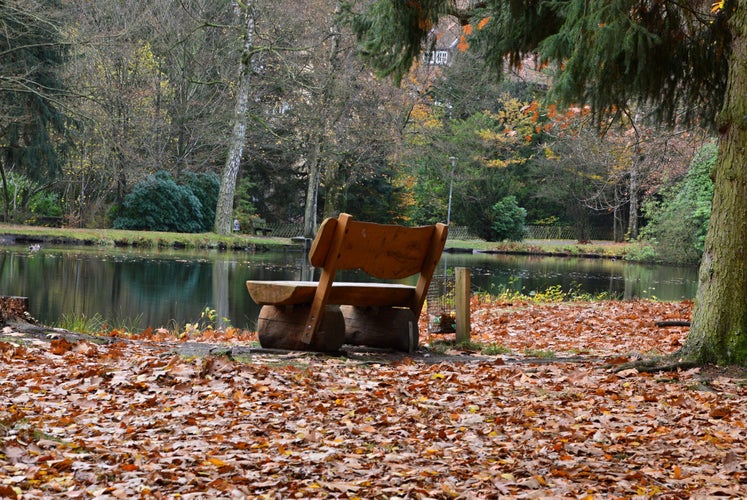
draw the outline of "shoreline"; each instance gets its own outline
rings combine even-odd
[[[101,229],[55,228],[49,227],[0,224],[0,245],[63,245],[89,247],[95,246],[114,247],[192,249],[231,251],[267,251],[273,248],[297,248],[302,251],[302,245],[290,238],[284,238],[243,234],[224,236],[213,233],[181,233]],[[481,240],[447,240],[444,253],[456,254],[461,253],[479,253],[569,257],[604,259],[624,259],[633,243],[619,243],[603,241],[580,243],[569,240],[525,240],[521,242],[489,242]]]

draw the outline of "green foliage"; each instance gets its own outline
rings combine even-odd
[[[61,217],[63,214],[59,195],[56,192],[42,191],[34,194],[29,201],[29,208],[32,213],[39,216],[56,217]]]
[[[92,316],[88,316],[84,314],[71,314],[63,313],[54,326],[75,332],[93,334],[104,332],[107,328],[107,324],[103,317],[98,313],[96,313]]]
[[[189,184],[177,184],[171,174],[162,171],[149,176],[134,187],[131,193],[126,196],[123,202],[120,214],[114,222],[114,229],[124,229],[181,232],[192,233],[209,231],[213,221],[204,214],[212,209],[214,215],[215,199],[212,193],[218,178],[210,174],[196,174],[187,178]],[[204,196],[203,201],[198,196]],[[210,208],[205,206],[211,204]]]
[[[65,143],[65,128],[68,124],[68,116],[62,111],[61,97],[65,92],[63,85],[62,68],[67,59],[67,46],[63,39],[62,30],[58,25],[59,5],[56,1],[45,0],[38,2],[13,2],[6,6],[4,2],[0,2],[0,28],[4,34],[0,38],[0,113],[0,168],[17,167],[29,178],[36,180],[54,178],[60,171],[60,162]]]
[[[437,22],[440,15],[451,2],[444,0],[398,1],[381,1],[369,4],[369,16],[355,16],[348,4],[343,16],[358,35],[360,41],[359,51],[377,71],[379,75],[392,75],[398,85],[402,78],[410,69],[412,61],[418,56],[421,50],[421,42]]]
[[[520,207],[517,202],[516,197],[511,195],[503,198],[491,208],[492,228],[493,231],[491,240],[502,240],[519,241],[523,239],[524,235],[524,227],[527,213],[525,209]]]
[[[403,198],[403,189],[393,182],[394,173],[390,168],[386,168],[380,174],[370,178],[361,179],[350,187],[346,194],[346,210],[361,220],[382,223],[400,222],[404,203]]]
[[[713,192],[713,183],[709,174],[717,159],[718,150],[715,143],[709,143],[701,148],[692,161],[687,174],[683,180],[665,193],[661,201],[652,200],[644,204],[644,211],[649,222],[641,232],[641,239],[651,244],[655,248],[657,260],[668,262],[693,264],[699,262],[703,252],[705,237],[710,217]]]
[[[220,180],[217,174],[212,172],[200,174],[189,172],[183,172],[181,179],[184,185],[189,187],[202,205],[202,232],[210,231],[215,221],[215,213],[220,187]]]
[[[652,243],[648,242],[638,241],[640,242],[632,243],[628,246],[628,250],[624,256],[625,260],[640,262],[655,262],[659,260],[658,255]]]
[[[544,359],[554,359],[556,356],[554,352],[550,350],[532,349],[525,349],[523,352],[524,356],[533,357]]]
[[[531,2],[507,1],[479,2],[480,6],[461,10],[462,22],[478,27],[463,41],[481,54],[494,68],[501,70],[506,65],[521,67],[527,54],[539,53],[542,60],[558,64],[551,97],[566,103],[589,103],[597,115],[625,108],[634,99],[657,110],[659,120],[674,121],[678,107],[687,110],[688,118],[696,118],[696,114],[709,122],[713,121],[725,95],[728,58],[731,52],[731,38],[728,23],[735,10],[733,2],[716,14],[710,12],[710,2],[681,2],[674,0],[643,2],[636,0],[570,0],[553,2],[535,1]],[[450,2],[376,0],[362,13],[349,16],[365,59],[381,74],[393,75],[396,82],[410,68],[421,47],[426,45],[430,26],[418,21],[436,19],[455,13]]]
[[[615,299],[607,292],[601,292],[596,294],[592,294],[585,292],[581,292],[579,284],[568,290],[564,290],[561,285],[556,285],[550,286],[543,291],[532,291],[525,293],[515,289],[512,278],[508,286],[502,285],[488,292],[478,292],[477,295],[481,301],[488,302],[510,303],[513,302],[528,302],[540,304],[566,302],[588,302]]]
[[[249,218],[256,213],[256,208],[252,200],[252,191],[255,187],[255,185],[248,176],[243,176],[237,184],[235,207],[236,213],[248,219]]]
[[[412,110],[403,160],[410,166],[410,192],[414,200],[410,216],[418,223],[429,223],[446,220],[450,187],[452,191],[451,222],[469,227],[470,233],[489,240],[519,237],[493,228],[495,202],[511,195],[518,196],[525,184],[526,164],[533,154],[533,141],[535,130],[532,117],[523,111],[527,103],[520,101],[500,87],[500,93],[493,95],[492,109],[474,112],[463,100],[464,109],[446,109],[438,105],[418,105]],[[456,158],[453,171],[449,156]]]

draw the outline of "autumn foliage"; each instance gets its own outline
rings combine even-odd
[[[612,302],[574,304],[474,303],[473,307],[473,341],[505,345],[512,353],[491,357],[455,350],[444,356],[424,353],[395,362],[380,353],[330,357],[303,354],[238,356],[241,340],[223,340],[222,347],[233,347],[235,360],[224,356],[185,356],[174,353],[189,343],[120,340],[108,345],[64,340],[0,343],[0,498],[369,498],[630,497],[747,496],[746,440],[747,394],[742,374],[708,368],[653,375],[630,370],[615,372],[613,367],[634,353],[671,352],[681,344],[686,329],[659,329],[653,322],[660,319],[688,319],[690,303]],[[551,350],[557,359],[534,358],[530,350]],[[574,363],[560,359],[572,355]]]

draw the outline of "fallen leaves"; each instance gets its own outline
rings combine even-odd
[[[615,373],[596,360],[575,363],[481,362],[427,364],[408,360],[394,364],[309,356],[281,362],[274,358],[237,363],[222,357],[183,358],[160,343],[123,342],[101,347],[77,342],[63,349],[46,343],[23,346],[0,344],[0,497],[167,498],[443,498],[649,496],[679,497],[719,495],[747,496],[747,385],[729,372],[690,370],[654,376],[633,370]],[[541,347],[572,351],[586,341],[593,356],[618,356],[633,345],[644,351],[660,348],[653,329],[647,334],[648,322],[687,311],[688,305],[663,307],[641,303],[642,308],[614,303],[612,307],[553,305],[546,314],[539,307],[481,316],[496,319],[494,338],[485,319],[479,338],[515,339],[514,350],[542,342]],[[559,338],[547,339],[532,334],[528,325],[545,328]],[[614,333],[613,324],[632,325]],[[584,336],[572,333],[579,323]]]
[[[609,356],[615,354],[668,354],[683,346],[688,327],[661,328],[654,323],[663,320],[689,320],[692,307],[692,302],[612,301],[550,303],[552,304],[482,302],[476,296],[471,303],[471,340],[484,344],[497,344],[520,354],[527,350],[538,351],[544,350],[567,355],[587,354]],[[427,342],[444,337],[438,334],[421,334],[421,341]],[[421,332],[427,331],[426,318],[421,319]]]

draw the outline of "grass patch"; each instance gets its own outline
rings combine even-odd
[[[122,332],[136,332],[142,330],[143,318],[144,317],[142,313],[135,316],[108,321],[98,313],[91,316],[85,314],[63,313],[62,315],[53,326],[70,331],[94,335],[106,334],[114,330]]]
[[[54,325],[55,327],[80,333],[93,334],[98,334],[107,330],[107,323],[101,315],[97,313],[90,317],[85,314],[74,314],[63,313],[62,315]]]
[[[293,244],[290,239],[280,238],[256,237],[244,234],[223,236],[216,233],[182,233],[103,229],[61,228],[0,224],[0,234],[29,239],[38,242],[52,244],[64,244],[84,246],[119,246],[145,248],[221,249],[232,250],[242,250],[260,245],[265,246],[285,246]]]
[[[525,356],[538,358],[543,359],[553,359],[557,357],[554,352],[550,350],[534,349],[526,349],[522,352]]]
[[[506,347],[499,344],[492,343],[484,346],[481,352],[486,355],[502,355],[513,354],[513,351],[509,348]]]

